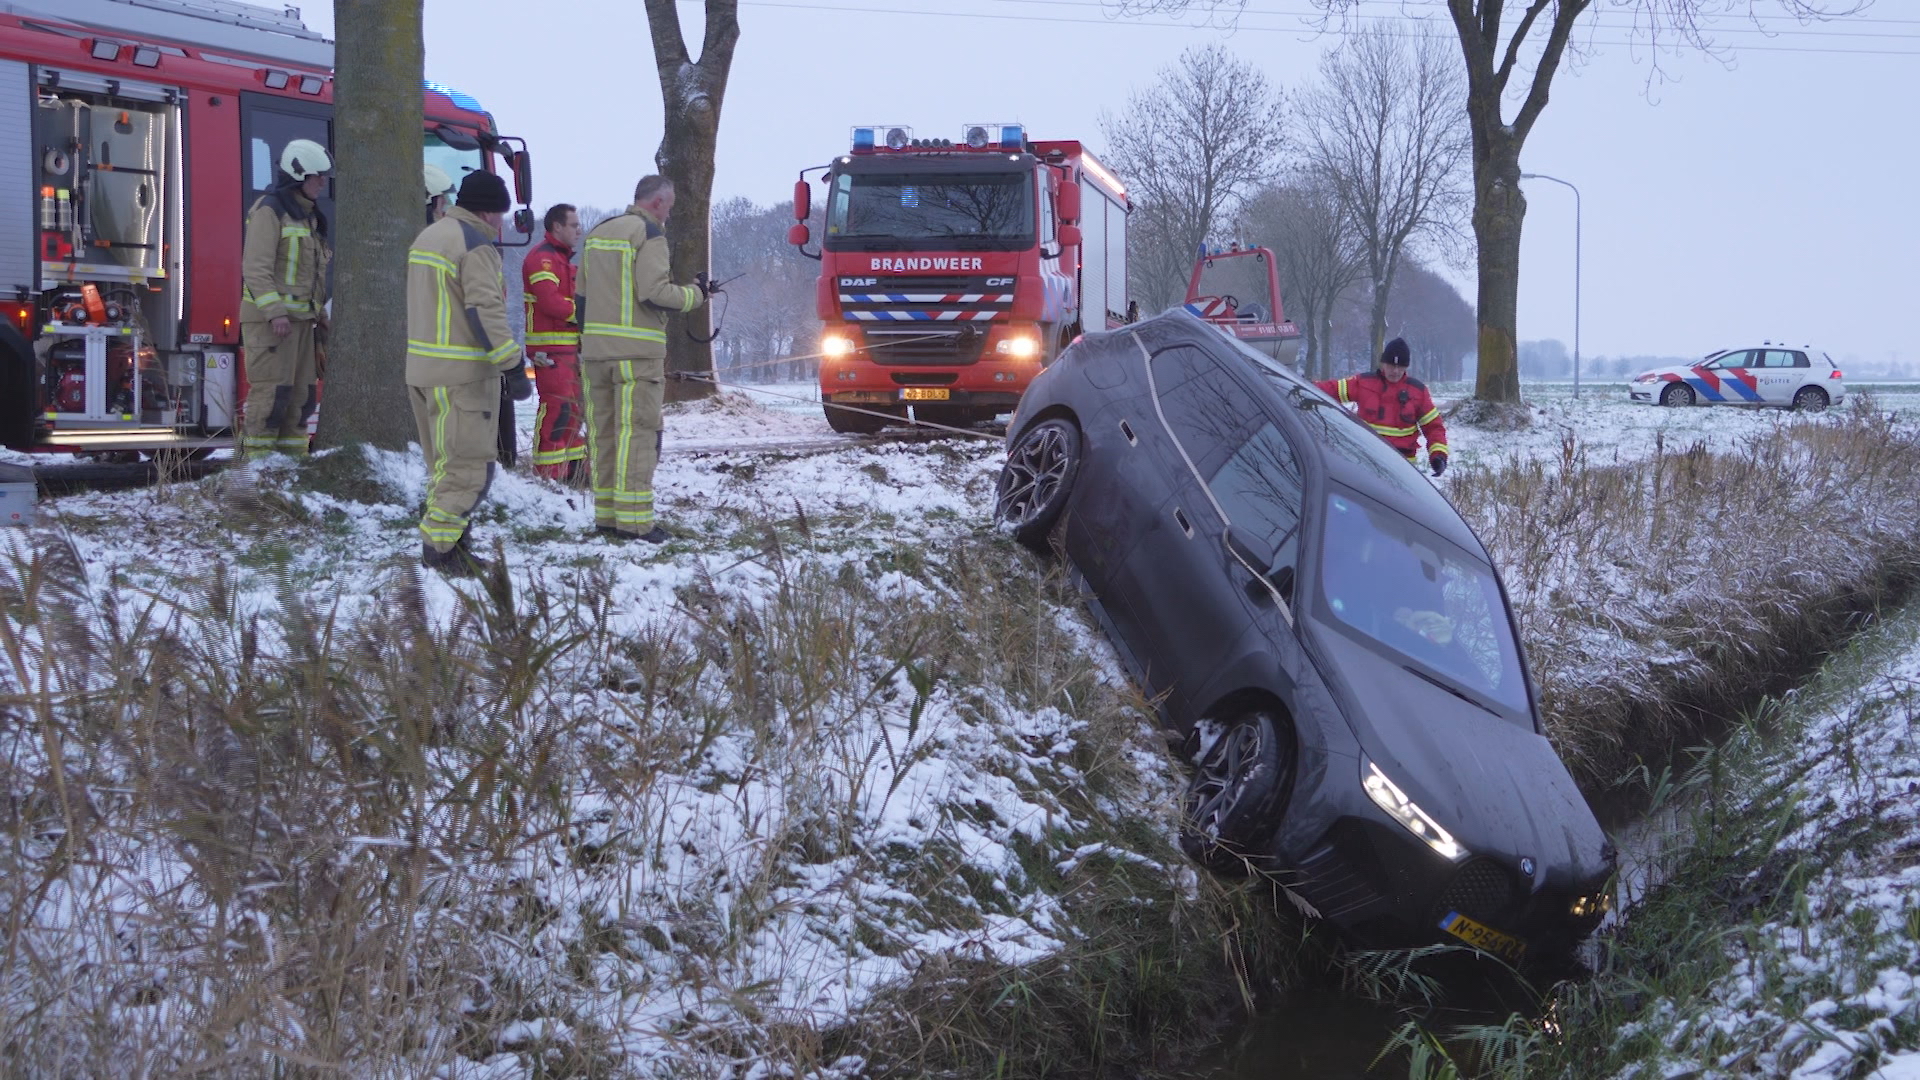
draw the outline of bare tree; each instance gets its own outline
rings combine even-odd
[[[1326,178],[1311,169],[1301,169],[1285,181],[1265,188],[1247,201],[1242,213],[1242,230],[1253,243],[1273,249],[1281,282],[1283,303],[1288,316],[1306,332],[1303,370],[1315,378],[1330,376],[1332,327],[1337,300],[1365,275],[1366,262],[1349,221]]]
[[[1255,66],[1239,60],[1217,44],[1188,49],[1174,65],[1162,70],[1154,86],[1131,95],[1124,115],[1102,117],[1110,161],[1134,195],[1136,207],[1131,258],[1138,260],[1136,295],[1151,308],[1164,307],[1184,296],[1184,279],[1200,247],[1258,185],[1268,179],[1284,139],[1284,98]]]
[[[737,0],[704,0],[705,28],[700,57],[696,62],[689,55],[674,0],[645,0],[664,108],[663,138],[655,159],[661,174],[673,181],[677,198],[669,233],[673,279],[684,282],[709,269],[711,198],[718,128],[732,57],[738,39]],[[712,337],[711,308],[704,305],[690,314],[674,316],[670,323],[667,370],[702,377],[668,381],[668,400],[685,400],[712,394],[713,358],[711,344],[698,340]]]
[[[319,436],[330,446],[358,442],[402,450],[416,434],[404,380],[407,249],[423,225],[420,174],[422,157],[423,37],[421,0],[336,0],[335,114],[337,242],[332,276],[335,288]]]
[[[1473,228],[1478,250],[1478,302],[1477,399],[1507,404],[1520,401],[1516,346],[1520,243],[1526,203],[1520,188],[1520,152],[1547,102],[1552,81],[1573,43],[1576,25],[1597,6],[1594,0],[1445,0],[1445,9],[1464,61],[1473,168]],[[1601,9],[1622,19],[1640,41],[1654,45],[1717,51],[1710,24],[1716,18],[1743,15],[1753,20],[1769,5],[1802,22],[1838,19],[1862,11],[1871,0],[1612,0]],[[1114,10],[1131,15],[1205,10],[1230,22],[1245,8],[1245,0],[1114,0]],[[1366,0],[1313,0],[1321,13],[1350,23],[1360,16]],[[1509,101],[1519,102],[1510,121],[1506,115]],[[1523,69],[1530,71],[1515,85],[1512,76]]]
[[[1372,289],[1370,348],[1376,356],[1385,343],[1389,297],[1402,259],[1420,240],[1451,228],[1465,195],[1458,178],[1470,154],[1461,82],[1444,46],[1436,39],[1410,39],[1385,24],[1374,23],[1323,57],[1320,83],[1299,96],[1293,118],[1307,161],[1328,186],[1360,249]]]

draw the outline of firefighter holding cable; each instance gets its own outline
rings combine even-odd
[[[1450,455],[1444,423],[1425,384],[1409,375],[1410,351],[1404,339],[1396,338],[1386,344],[1376,371],[1315,383],[1318,388],[1336,398],[1342,405],[1354,406],[1358,418],[1411,463],[1415,463],[1420,437],[1425,438],[1430,469],[1436,478],[1444,472]]]
[[[521,349],[507,322],[501,256],[496,246],[503,216],[511,205],[504,180],[490,172],[474,171],[462,180],[454,209],[415,237],[408,256],[406,381],[428,475],[425,509],[420,524],[423,565],[457,576],[474,575],[486,568],[469,550],[469,518],[485,496],[493,477],[497,434],[496,413],[505,397],[520,401],[532,396],[532,385],[524,373]]]
[[[539,395],[533,462],[538,475],[571,483],[584,467],[586,448],[579,364],[580,327],[576,318],[576,282],[572,256],[581,231],[576,207],[563,203],[549,208],[544,216],[545,238],[528,252],[521,268],[526,319],[526,351]]]
[[[700,306],[712,289],[702,276],[698,285],[681,285],[671,282],[669,248],[664,228],[676,197],[668,179],[655,175],[640,179],[628,210],[599,224],[585,239],[578,283],[582,294],[580,368],[585,391],[587,429],[596,531],[615,539],[638,538],[658,545],[670,536],[656,521],[652,482],[661,447],[667,324],[669,314],[690,312]]]
[[[279,183],[253,205],[246,222],[242,258],[243,288],[240,317],[248,391],[244,408],[241,454],[245,459],[276,452],[299,456],[308,452],[307,422],[316,408],[317,334],[324,334],[329,260],[327,221],[316,205],[325,190],[332,163],[326,149],[311,140],[291,140],[281,154]]]

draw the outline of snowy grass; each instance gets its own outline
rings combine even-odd
[[[1663,762],[1670,744],[1696,735],[1711,717],[1735,715],[1746,703],[1807,673],[1859,615],[1920,576],[1920,476],[1911,467],[1920,446],[1912,423],[1863,407],[1809,418],[1774,412],[1746,421],[1765,426],[1715,450],[1706,438],[1670,439],[1657,429],[1645,456],[1595,452],[1572,434],[1563,435],[1558,453],[1448,474],[1445,490],[1493,552],[1514,603],[1552,738],[1572,769],[1592,791],[1640,761]]]
[[[577,492],[508,472],[476,525],[477,547],[500,561],[486,581],[454,583],[416,573],[418,455],[335,453],[140,491],[78,495],[48,503],[50,527],[0,534],[0,1076],[63,1075],[109,1060],[128,1077],[316,1072],[437,1078],[1124,1074],[1175,1065],[1207,1023],[1327,956],[1271,892],[1196,875],[1172,842],[1181,769],[1067,587],[985,524],[1000,447],[986,439],[791,453],[780,442],[826,436],[817,413],[727,399],[675,408],[656,493],[675,539],[661,548],[589,539],[590,508]],[[1797,550],[1795,586],[1849,603],[1912,529],[1907,420],[1641,409],[1583,402],[1575,440],[1458,430],[1458,464],[1442,485],[1480,527],[1507,571],[1562,744],[1592,778],[1634,741],[1619,725],[1653,717],[1687,676],[1731,663],[1769,671],[1787,646],[1781,604],[1727,601],[1728,551],[1776,535]]]
[[[1759,708],[1721,745],[1694,750],[1691,765],[1662,783],[1673,823],[1654,873],[1659,883],[1637,900],[1618,931],[1603,938],[1599,975],[1588,983],[1558,986],[1546,1016],[1458,1034],[1450,1045],[1476,1051],[1479,1065],[1461,1074],[1502,1078],[1740,1076],[1792,1077],[1801,1080],[1907,1080],[1920,1074],[1920,794],[1920,613],[1911,609],[1861,635],[1805,689]],[[1444,1051],[1426,1058],[1434,1070],[1450,1064]]]

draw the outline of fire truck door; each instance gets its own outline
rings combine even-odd
[[[243,216],[261,196],[273,188],[282,177],[279,171],[280,154],[293,139],[308,139],[326,147],[330,155],[334,155],[331,107],[323,104],[288,100],[261,94],[247,93],[242,95],[242,123],[244,147],[242,155],[243,181],[246,193],[242,209]],[[335,223],[333,194],[330,185],[317,203],[331,228]]]

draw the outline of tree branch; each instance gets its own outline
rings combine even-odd
[[[1591,0],[1560,0],[1552,28],[1535,71],[1527,97],[1512,125],[1516,142],[1524,142],[1532,126],[1547,105],[1550,84],[1564,55],[1575,23],[1590,5]]]
[[[689,61],[675,0],[645,0],[645,10],[649,25],[656,62],[663,72],[671,65],[683,64]]]
[[[1520,48],[1531,32],[1534,23],[1541,12],[1546,8],[1550,0],[1534,0],[1525,13],[1508,44],[1504,58],[1499,69],[1495,72],[1494,79],[1495,84],[1502,92],[1506,87],[1517,61]]]

